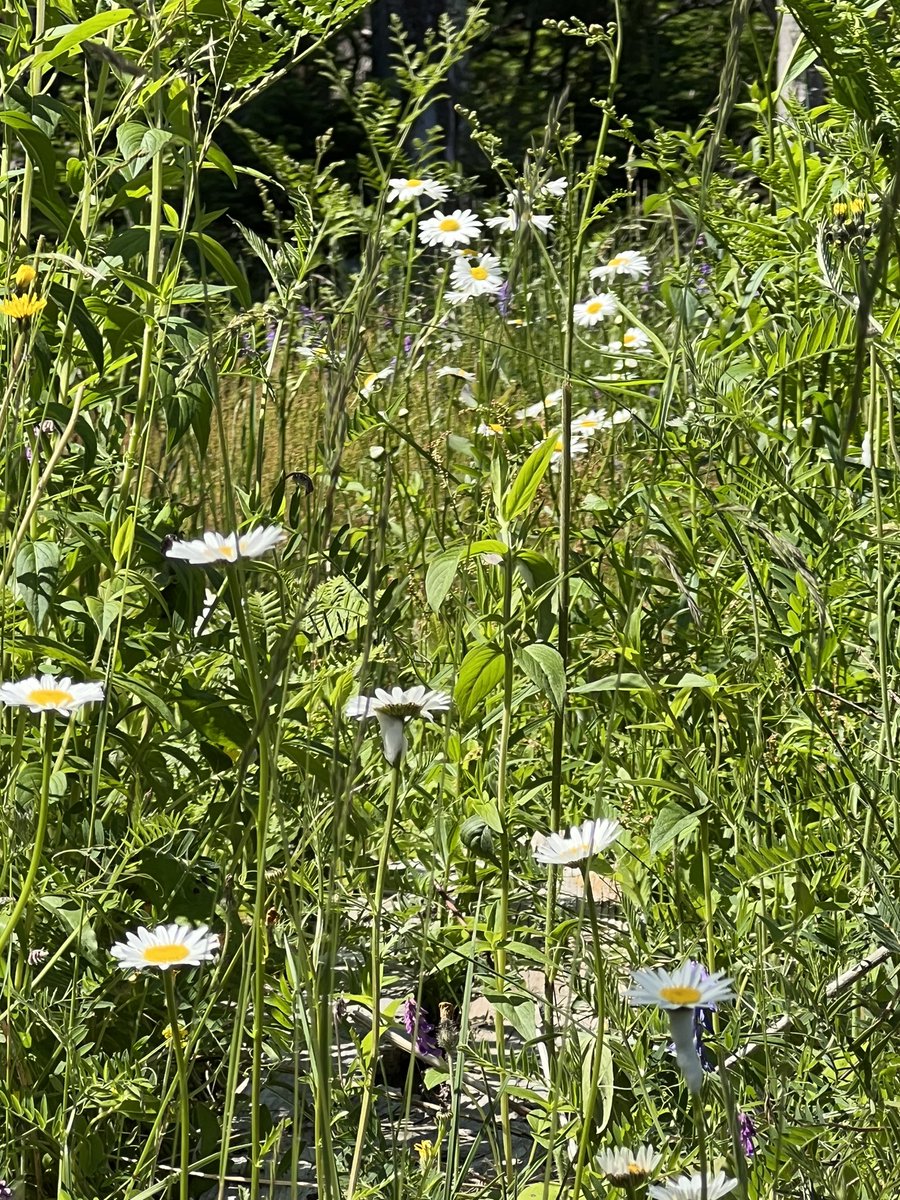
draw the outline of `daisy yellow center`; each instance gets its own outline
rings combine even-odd
[[[482,266],[479,266],[471,268],[471,276],[474,280],[483,281],[488,279],[488,270]]]
[[[496,433],[500,433],[503,432],[503,426],[499,424],[491,423],[487,427]]]
[[[233,559],[235,556],[235,551],[233,547],[229,545],[224,545],[220,547],[220,554],[227,559]]]
[[[587,304],[586,309],[590,315],[594,315],[602,311],[604,306],[602,302],[598,301],[592,301]]]
[[[599,424],[598,420],[591,418],[583,418],[577,423],[580,428],[596,428]]]
[[[697,988],[688,986],[669,986],[660,989],[660,996],[666,1001],[681,1007],[696,1007],[701,999],[701,992]]]
[[[62,689],[54,688],[37,688],[29,692],[27,697],[28,703],[48,707],[71,703],[75,700],[72,693]]]
[[[183,942],[145,947],[142,952],[142,956],[145,962],[160,965],[180,962],[189,957],[190,952],[188,947]]]
[[[406,180],[406,188],[418,188],[422,186],[422,180],[415,178],[411,178]]]
[[[629,257],[624,254],[620,254],[613,257],[609,262],[608,266],[615,268],[624,265],[629,261]]]
[[[636,335],[630,333],[626,333],[623,338],[623,343],[625,346],[629,346],[633,344],[637,341]]]
[[[628,1164],[627,1170],[630,1175],[637,1176],[643,1176],[645,1173],[643,1168],[636,1162],[633,1161]]]
[[[460,225],[458,221],[451,217],[446,217],[440,222],[438,227],[441,232],[447,233],[456,232],[460,229]]]

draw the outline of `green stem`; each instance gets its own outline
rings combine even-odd
[[[175,1057],[179,1088],[179,1101],[180,1159],[179,1164],[180,1186],[179,1192],[180,1200],[189,1200],[190,1133],[190,1116],[188,1078],[184,1050],[181,1039],[175,991],[175,970],[166,970],[164,974],[165,989],[172,1045]]]
[[[702,1101],[700,1094],[696,1092],[693,1096],[693,1114],[699,1154],[701,1178],[701,1193],[700,1200],[708,1200],[708,1181],[707,1177],[708,1165],[705,1124]]]
[[[37,823],[31,860],[26,877],[21,887],[19,897],[4,928],[0,932],[0,959],[28,903],[39,869],[49,818],[49,795],[52,772],[52,747],[53,713],[45,712],[43,716],[43,751],[42,780]]]
[[[595,963],[595,975],[597,1018],[597,1031],[594,1044],[588,1095],[582,1097],[583,1109],[582,1127],[571,1200],[577,1200],[580,1194],[583,1174],[587,1159],[588,1143],[593,1140],[591,1125],[602,1065],[606,1015],[605,1011],[606,981],[605,963],[602,951],[594,897],[590,880],[590,860],[584,865],[584,881],[586,902],[591,926]]]
[[[353,1156],[348,1179],[346,1194],[347,1200],[351,1200],[355,1193],[361,1165],[367,1125],[371,1111],[379,1061],[378,1054],[380,1032],[381,976],[381,917],[388,860],[399,791],[400,765],[399,759],[392,769],[388,807],[377,871],[370,944],[370,960],[372,1003],[371,1066],[368,1085],[364,1091]]]

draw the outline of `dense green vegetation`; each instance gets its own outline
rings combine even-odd
[[[396,29],[386,76],[347,66],[367,18],[358,0],[243,5],[226,0],[130,7],[38,2],[3,14],[0,201],[2,264],[0,743],[2,788],[0,1167],[15,1198],[432,1197],[877,1198],[897,1195],[898,736],[898,438],[896,423],[900,68],[894,10],[791,2],[806,36],[787,79],[776,79],[770,18],[748,9],[617,11],[588,26],[572,4],[544,14],[471,5],[421,49]],[[448,160],[433,102],[450,78],[466,111],[459,155]],[[300,139],[278,118],[277,93],[298,81],[309,99]],[[788,85],[815,57],[830,99],[807,110]],[[549,62],[568,64],[568,95],[533,86]],[[693,55],[700,97],[686,96]],[[515,67],[524,42],[533,73]]]

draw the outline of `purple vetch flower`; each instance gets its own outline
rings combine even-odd
[[[704,262],[700,265],[699,269],[699,273],[701,277],[705,278],[709,276],[712,272],[712,264]]]
[[[408,334],[404,337],[403,346],[404,353],[408,356],[413,346],[413,336]]]
[[[753,1157],[756,1152],[756,1144],[755,1139],[756,1131],[754,1123],[748,1114],[739,1111],[737,1118],[738,1137],[742,1151],[747,1158]]]
[[[414,999],[410,996],[404,1003],[401,1009],[401,1018],[408,1034],[415,1039],[415,1050],[421,1054],[438,1055],[440,1051],[434,1037],[434,1026],[428,1019],[425,1010],[418,1007]]]
[[[700,233],[697,237],[695,241],[695,246],[698,248],[703,248],[706,244],[706,240],[704,234]]]
[[[508,278],[496,293],[498,309],[499,314],[504,318],[508,315],[511,305],[511,286]]]

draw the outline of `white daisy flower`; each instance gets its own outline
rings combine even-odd
[[[641,352],[649,345],[650,339],[644,331],[635,327],[629,327],[624,332],[621,340],[614,341],[609,344],[609,349],[613,351]]]
[[[588,443],[573,434],[570,444],[570,458],[576,458],[582,456],[588,452]],[[564,447],[564,442],[561,434],[557,440],[551,455],[550,463],[551,467],[557,467],[563,457]]]
[[[145,927],[126,934],[126,940],[113,945],[109,953],[118,960],[119,966],[127,970],[142,970],[148,968],[163,970],[180,966],[196,966],[213,958],[219,950],[219,937],[205,925],[194,927],[172,923],[151,930]]]
[[[475,373],[459,368],[451,366],[441,366],[436,373],[436,377],[440,378],[448,376],[461,379],[468,382],[473,382],[476,378]]]
[[[517,419],[521,420],[530,419],[543,416],[548,408],[553,407],[559,404],[562,398],[562,389],[557,389],[546,395],[543,401],[539,401],[519,411],[515,414]]]
[[[379,371],[369,373],[363,380],[359,392],[360,396],[364,399],[369,399],[375,392],[379,391],[382,382],[389,378],[394,374],[395,368],[394,364],[391,364]]]
[[[69,676],[58,679],[46,673],[40,677],[30,677],[20,682],[11,682],[0,685],[0,702],[8,706],[19,706],[28,707],[32,713],[50,711],[69,716],[86,704],[100,702],[104,699],[104,689],[100,683],[73,683]]]
[[[279,525],[259,526],[244,534],[233,533],[225,535],[214,532],[206,532],[201,539],[174,542],[166,551],[167,558],[182,560],[192,565],[203,565],[257,558],[271,550],[285,540],[286,534]]]
[[[620,821],[612,819],[602,819],[597,821],[587,820],[581,827],[571,826],[568,836],[563,833],[554,832],[549,834],[543,843],[535,848],[534,855],[538,862],[545,865],[566,865],[582,861],[600,854],[618,838],[621,828]]]
[[[525,208],[521,213],[517,213],[515,209],[509,208],[505,214],[486,219],[486,225],[502,233],[507,232],[514,232],[522,225],[528,224],[534,227],[541,233],[545,233],[552,228],[554,217],[548,214],[536,214]]]
[[[482,423],[477,427],[477,432],[480,436],[495,437],[500,436],[506,431],[502,425],[494,423]]]
[[[572,429],[573,437],[586,438],[599,431],[611,429],[612,422],[605,412],[592,410],[572,419]]]
[[[391,178],[387,199],[388,204],[397,201],[404,203],[410,200],[424,195],[430,199],[440,201],[445,200],[449,192],[448,187],[433,180],[414,178]]]
[[[610,278],[616,276],[623,276],[636,280],[650,273],[650,263],[646,256],[636,250],[620,251],[613,255],[606,264],[596,268],[591,272],[592,277]]]
[[[632,970],[632,985],[627,995],[632,1004],[653,1006],[667,1010],[677,1062],[690,1092],[697,1095],[702,1087],[704,1072],[695,1041],[695,1009],[714,1007],[718,1002],[732,999],[734,995],[730,980],[720,971],[709,973],[700,962],[688,961],[672,973],[663,968]]]
[[[654,1200],[700,1200],[704,1193],[703,1185],[704,1179],[703,1174],[695,1174],[691,1176],[684,1175],[663,1184],[651,1185],[649,1189],[649,1196]],[[705,1194],[708,1200],[717,1200],[734,1190],[738,1183],[737,1179],[727,1177],[721,1170],[712,1178],[707,1177]]]
[[[708,973],[701,963],[689,960],[672,973],[664,968],[648,969],[639,969],[632,971],[632,985],[627,995],[634,1006],[655,1006],[669,1011],[684,1008],[711,1007],[719,1002],[734,999],[734,993],[731,980],[726,977],[723,971]]]
[[[499,271],[499,259],[489,253],[478,256],[458,256],[453,265],[450,280],[455,293],[468,296],[479,296],[493,294],[499,291],[503,285],[503,277]]]
[[[614,1185],[621,1186],[640,1182],[653,1173],[661,1159],[661,1155],[652,1145],[644,1144],[634,1150],[624,1146],[618,1146],[600,1152],[595,1159],[597,1167]]]
[[[418,239],[426,246],[437,245],[447,247],[466,245],[480,234],[483,222],[470,210],[457,209],[448,214],[438,211],[431,217],[421,222]]]
[[[430,690],[420,685],[405,690],[395,686],[390,692],[376,687],[374,697],[359,695],[348,701],[345,711],[347,717],[361,720],[373,716],[378,720],[386,759],[392,767],[398,765],[407,749],[404,727],[407,721],[413,718],[434,719],[433,713],[449,710],[451,697],[443,692]]]
[[[541,186],[540,191],[542,195],[551,196],[555,198],[561,198],[565,193],[568,187],[568,181],[565,177],[561,177],[554,180],[549,180]]]
[[[589,297],[583,302],[574,305],[574,320],[576,325],[584,327],[591,327],[603,320],[609,319],[615,315],[618,309],[618,303],[616,297],[611,293],[599,293]]]

